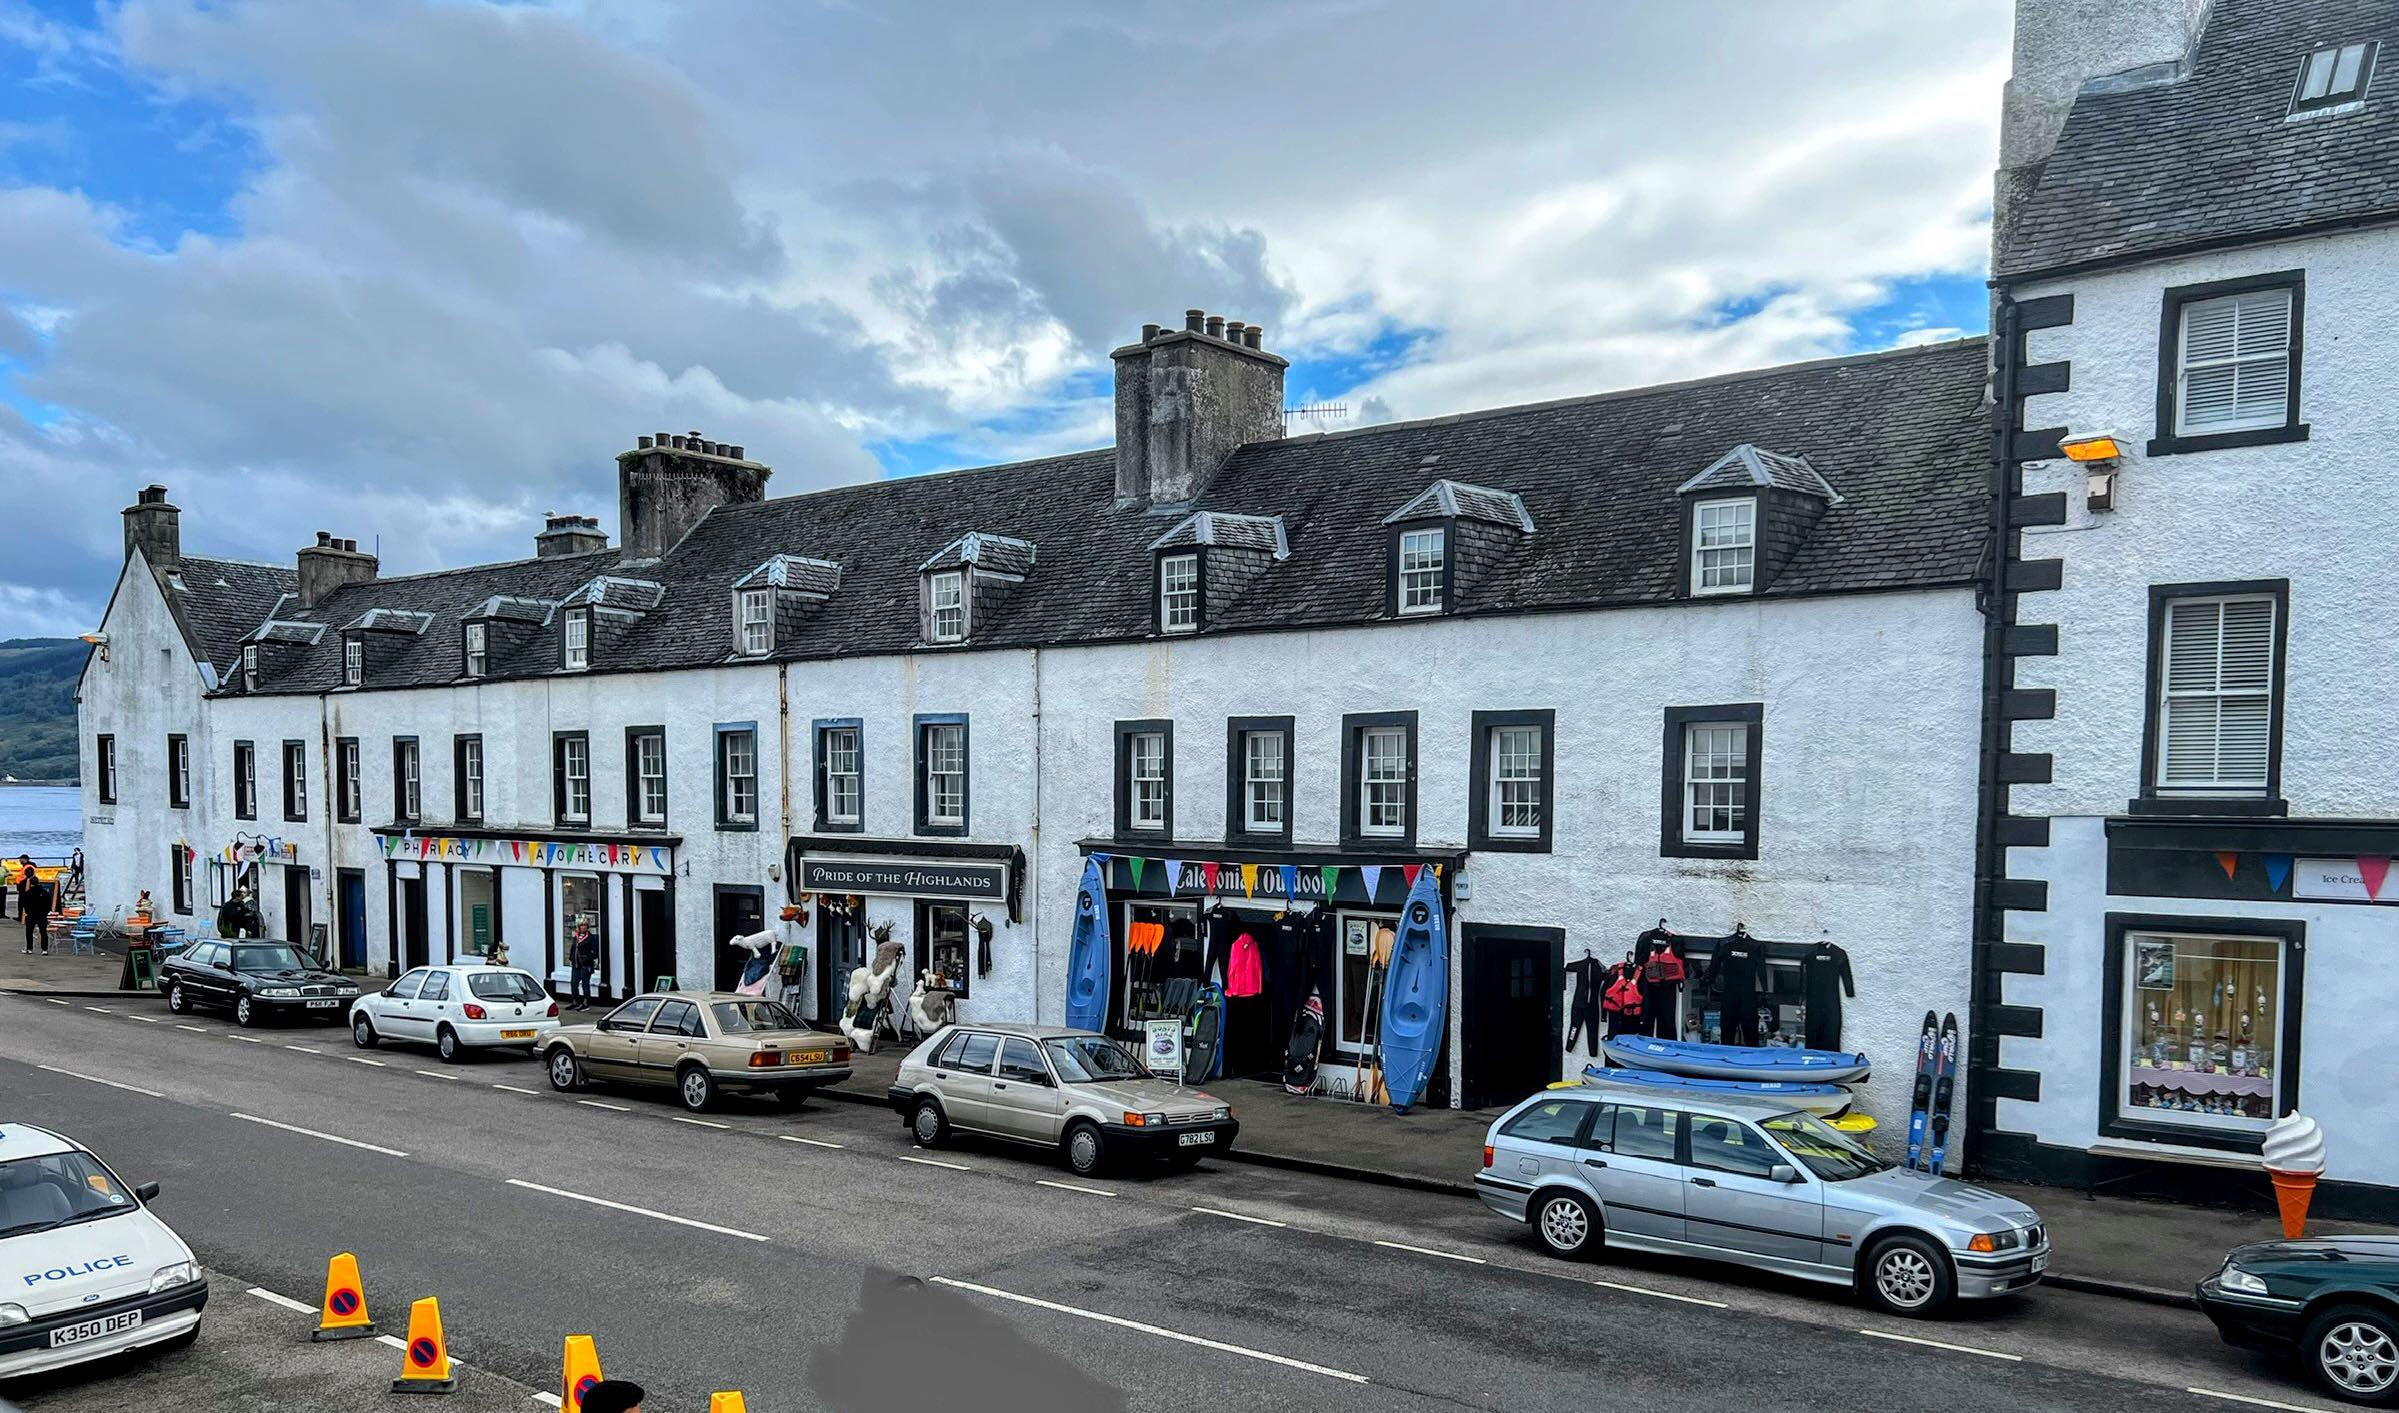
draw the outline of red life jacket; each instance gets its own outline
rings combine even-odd
[[[1682,984],[1686,979],[1686,969],[1682,959],[1670,951],[1661,949],[1651,955],[1644,965],[1645,979],[1649,985]]]
[[[1616,979],[1603,992],[1603,1004],[1606,1011],[1628,1017],[1637,1017],[1642,1012],[1642,999],[1636,969],[1628,967],[1622,969]]]

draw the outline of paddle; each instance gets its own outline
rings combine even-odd
[[[1370,970],[1370,1016],[1374,1004],[1381,996],[1397,934],[1385,926],[1376,930],[1372,947]],[[1370,1090],[1364,1097],[1368,1103],[1389,1103],[1389,1097],[1381,1059],[1381,1040],[1379,1031],[1373,1031],[1374,1058],[1370,1074]]]

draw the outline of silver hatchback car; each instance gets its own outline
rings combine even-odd
[[[1989,1298],[2020,1291],[2040,1282],[2051,1252],[2039,1213],[2022,1203],[1960,1181],[1898,1169],[1809,1114],[1769,1101],[1620,1095],[1586,1088],[1547,1091],[1513,1107],[1490,1127],[1475,1188],[1492,1211],[1529,1224],[1544,1248],[1561,1257],[1583,1257],[1603,1245],[1726,1261],[1815,1281],[1853,1286],[1881,1308],[1902,1316],[1929,1316],[1957,1298]]]

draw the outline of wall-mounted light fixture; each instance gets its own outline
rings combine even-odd
[[[104,632],[95,632],[80,635],[80,640],[98,649],[100,658],[104,663],[109,661],[110,636]]]
[[[2111,435],[2102,434],[2085,437],[2062,439],[2059,448],[2066,458],[2086,469],[2086,507],[2093,512],[2113,510],[2114,487],[2122,453],[2120,443]]]

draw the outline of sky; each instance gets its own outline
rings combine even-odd
[[[1310,431],[1507,405],[1980,332],[2008,5],[1897,1],[1459,4],[1443,0],[933,4],[771,0],[564,0],[548,5],[435,0],[0,0],[0,639],[94,629],[123,559],[119,509],[154,481],[181,507],[188,552],[282,564],[323,529],[379,549],[386,574],[526,556],[546,510],[615,517],[614,457],[644,431],[697,429],[774,466],[771,494],[1103,445],[1111,438],[1109,350],[1194,306],[1265,326],[1264,346],[1290,359],[1287,402],[1343,406]]]

